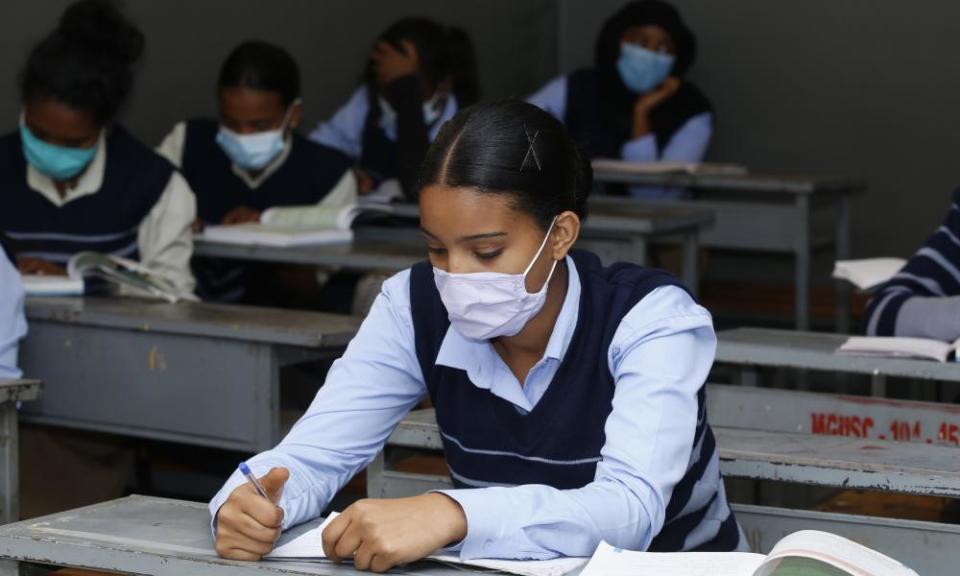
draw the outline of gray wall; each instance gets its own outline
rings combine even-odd
[[[700,55],[691,77],[708,93],[718,111],[718,124],[709,159],[741,163],[753,169],[798,172],[850,173],[868,178],[870,190],[855,203],[854,252],[860,256],[895,254],[908,256],[945,215],[951,192],[960,180],[960,2],[948,0],[721,0],[674,0],[699,37]],[[591,62],[593,38],[605,17],[623,3],[615,0],[563,0],[561,60],[567,70]]]
[[[960,50],[954,49],[960,36],[960,3],[950,0],[821,0],[790,2],[783,0],[675,0],[700,37],[700,58],[691,75],[715,102],[719,123],[709,159],[742,163],[755,170],[850,173],[868,178],[871,188],[855,205],[855,254],[909,254],[943,216],[952,187],[960,181],[955,158],[960,149]],[[558,71],[590,63],[594,37],[603,19],[622,3],[615,0],[127,0],[128,9],[148,35],[148,52],[124,121],[147,142],[156,142],[179,118],[215,112],[212,86],[219,63],[235,43],[250,36],[282,43],[292,51],[303,69],[307,127],[329,114],[351,93],[374,34],[399,16],[419,13],[468,28],[479,48],[481,80],[488,98],[526,94]],[[0,5],[0,115],[12,129],[18,106],[13,80],[30,45],[49,29],[66,2],[62,0],[5,0]]]

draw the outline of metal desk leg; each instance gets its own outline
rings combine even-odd
[[[851,210],[850,205],[851,199],[849,195],[844,194],[840,196],[837,208],[836,221],[835,256],[836,260],[850,259],[851,251]],[[835,324],[837,332],[845,334],[850,333],[850,294],[849,283],[845,282],[835,283],[837,291],[836,295],[837,299]]]
[[[0,523],[4,524],[19,521],[18,430],[16,404],[12,402],[7,402],[0,405],[0,507]]]
[[[684,235],[683,246],[683,282],[694,295],[698,294],[699,282],[699,240],[697,231],[692,231]]]
[[[641,266],[646,266],[648,263],[648,247],[646,239],[640,236],[635,236],[630,239],[630,258],[625,260]]]
[[[795,325],[797,330],[808,330],[810,323],[810,280],[811,258],[810,229],[810,200],[808,196],[798,194],[796,198],[795,245],[794,249],[795,255]]]
[[[0,559],[0,576],[20,576],[20,564],[18,561],[6,559]]]
[[[881,398],[886,397],[886,376],[882,374],[876,373],[871,375],[871,381],[870,386],[871,392],[871,396]]]

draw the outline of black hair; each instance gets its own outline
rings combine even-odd
[[[407,40],[415,46],[419,59],[420,71],[429,82],[436,85],[447,78],[452,80],[454,93],[460,107],[466,107],[476,102],[480,95],[475,52],[473,44],[468,34],[461,28],[443,26],[431,20],[417,17],[403,18],[394,23],[378,36],[377,42],[386,42],[403,51],[402,41]],[[368,62],[365,72],[365,80],[369,86],[373,86],[373,64]]]
[[[97,123],[106,124],[114,118],[131,90],[134,74],[133,67],[143,53],[145,40],[142,32],[124,16],[117,4],[109,0],[82,0],[71,5],[64,11],[56,28],[35,46],[29,55],[20,77],[21,98],[24,103],[37,99],[52,98],[90,114]]]
[[[438,184],[454,187],[471,187],[483,193],[510,195],[515,208],[530,215],[545,231],[556,215],[568,210],[576,212],[582,219],[586,218],[586,203],[592,184],[592,168],[559,120],[536,106],[519,100],[508,100],[474,106],[460,111],[442,127],[435,142],[430,146],[421,169],[420,187]]]
[[[220,70],[218,81],[218,88],[235,87],[243,87],[279,93],[284,106],[287,107],[300,96],[300,72],[296,61],[286,50],[279,46],[259,41],[246,41],[234,48],[227,57]]]
[[[695,60],[696,52],[696,38],[673,6],[660,0],[641,0],[628,3],[606,20],[596,40],[594,62],[598,79],[601,107],[600,113],[603,124],[613,133],[626,138],[636,96],[624,84],[617,70],[617,64],[621,51],[621,38],[629,28],[646,25],[658,25],[669,33],[676,49],[675,62],[670,74],[682,78],[686,75]]]

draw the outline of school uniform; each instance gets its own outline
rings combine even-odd
[[[138,260],[152,271],[169,279],[182,294],[191,294],[195,283],[189,267],[192,245],[190,227],[195,215],[195,200],[186,182],[173,166],[130,135],[122,126],[115,125],[101,133],[95,155],[89,166],[77,178],[76,183],[61,196],[51,178],[39,172],[25,160],[19,131],[0,137],[0,230],[12,243],[12,248],[18,257],[35,257],[65,266],[74,254],[89,250]]]
[[[464,559],[485,557],[543,559],[559,556],[589,556],[602,539],[624,548],[656,550],[733,550],[743,548],[743,538],[724,494],[715,439],[706,419],[704,382],[713,360],[716,342],[709,313],[668,275],[631,265],[603,268],[595,255],[574,251],[565,261],[568,272],[567,293],[544,355],[520,384],[489,342],[466,339],[450,326],[428,262],[391,277],[344,356],[335,363],[309,410],[278,446],[248,461],[257,476],[276,466],[289,467],[291,475],[279,504],[284,510],[284,529],[320,515],[341,486],[368,464],[409,409],[428,393],[434,405],[454,488],[444,492],[462,506],[468,522],[467,538],[452,548]],[[235,473],[209,504],[212,518],[244,477]]]
[[[446,96],[439,115],[433,122],[426,124],[423,115],[418,78],[411,76],[395,80],[382,94],[395,110],[394,116],[384,113],[376,97],[372,97],[366,85],[360,86],[342,107],[327,121],[321,123],[308,135],[311,140],[339,150],[354,160],[360,168],[377,182],[395,178],[401,180],[404,190],[409,194],[429,142],[434,142],[442,125],[456,114],[459,108],[456,96],[452,93]]]
[[[13,379],[21,377],[21,372],[17,366],[18,343],[26,335],[27,329],[24,313],[24,291],[19,274],[13,265],[4,253],[0,250],[0,379]]]
[[[652,132],[638,138],[628,137],[633,116],[625,115],[621,118],[623,126],[620,131],[614,132],[602,122],[599,84],[595,69],[581,69],[569,75],[555,78],[526,100],[550,113],[563,122],[578,145],[591,158],[617,158],[634,162],[649,162],[664,161],[696,163],[702,160],[712,137],[713,115],[709,101],[695,85],[685,80],[676,93],[653,110],[650,117]],[[682,197],[684,193],[680,189],[634,186],[629,189],[632,196],[645,199],[673,199]]]
[[[960,187],[953,194],[953,198],[945,220],[893,278],[874,289],[866,311],[867,324],[866,333],[872,336],[896,336],[930,338],[952,342],[960,337],[960,323],[957,319],[960,308]]]
[[[283,149],[268,165],[254,175],[233,163],[216,141],[219,125],[216,121],[208,119],[193,119],[176,125],[157,150],[180,169],[196,195],[198,217],[206,225],[217,225],[235,207],[246,206],[262,212],[271,207],[312,205],[319,203],[338,182],[351,165],[350,159],[339,151],[310,141],[295,132],[290,132],[286,138]],[[238,264],[215,259],[197,258],[194,265],[199,284],[198,290],[203,298],[224,301],[238,301],[244,296],[249,268]]]

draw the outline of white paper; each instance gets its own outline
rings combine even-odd
[[[860,290],[867,290],[888,280],[900,271],[906,263],[906,260],[899,258],[873,258],[868,259],[837,261],[833,272],[833,277],[851,282]]]
[[[931,339],[899,337],[850,337],[838,350],[840,354],[886,357],[907,357],[922,358],[945,362],[951,351],[955,349],[956,343],[948,343]]]
[[[336,229],[320,230],[306,230],[302,228],[277,226],[253,223],[248,224],[213,226],[207,227],[196,239],[233,244],[246,245],[259,245],[281,247],[288,247],[344,243],[349,243],[353,237],[352,231]]]
[[[541,561],[525,561],[482,559],[463,561],[457,555],[440,554],[429,556],[428,560],[459,566],[472,566],[501,571],[522,576],[562,576],[580,568],[587,563],[587,558],[564,558]],[[319,526],[305,533],[265,555],[264,559],[277,560],[321,560],[326,558],[322,545],[322,534],[326,526],[340,514],[333,511]]]
[[[83,295],[84,291],[84,284],[83,279],[71,278],[67,276],[49,275],[24,275],[22,278],[23,285],[27,296],[70,296]]]
[[[670,173],[709,175],[742,175],[747,173],[747,169],[742,166],[732,164],[710,163],[696,163],[673,161],[637,162],[613,159],[594,159],[592,165],[594,171],[602,171],[619,172],[629,174],[672,174]]]
[[[685,552],[663,553],[641,552],[623,550],[602,542],[599,546],[580,576],[751,576],[755,570],[759,568],[765,559],[763,555],[749,553],[731,552],[714,553],[710,552]]]

